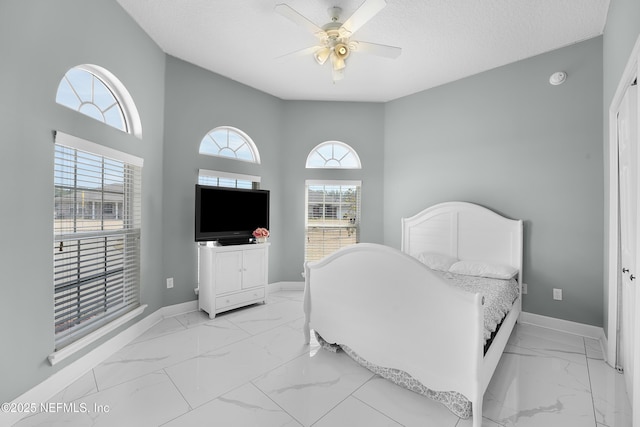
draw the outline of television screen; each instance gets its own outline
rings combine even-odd
[[[195,241],[206,241],[217,240],[223,243],[234,240],[248,243],[254,229],[261,227],[269,228],[269,198],[270,194],[268,190],[254,190],[196,185],[195,228]]]

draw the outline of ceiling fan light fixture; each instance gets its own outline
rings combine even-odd
[[[334,47],[334,51],[336,56],[344,60],[345,59],[349,56],[350,52],[350,50],[349,46],[343,43],[337,43]]]
[[[335,71],[344,69],[346,67],[346,63],[344,59],[336,54],[334,51],[331,57],[332,67]]]
[[[337,81],[342,80],[344,76],[344,69],[345,68],[337,70],[335,69],[332,70],[332,79],[334,83]]]
[[[314,56],[315,59],[319,65],[323,65],[329,57],[331,53],[331,52],[330,48],[326,47],[322,47],[315,51]]]
[[[340,16],[342,12],[341,8],[337,6],[331,7],[327,10],[331,21],[321,27],[286,4],[277,4],[274,9],[277,13],[299,25],[306,28],[319,39],[318,45],[299,51],[305,54],[312,54],[317,64],[322,65],[329,59],[331,60],[333,80],[334,82],[343,78],[346,65],[346,59],[350,54],[352,50],[362,51],[389,58],[396,58],[401,52],[401,48],[371,43],[351,40],[352,35],[356,33],[359,29],[386,6],[387,0],[365,0],[346,21],[341,22]]]

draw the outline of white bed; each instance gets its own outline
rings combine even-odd
[[[327,342],[345,346],[370,364],[407,373],[430,390],[460,393],[471,402],[474,427],[481,427],[483,396],[521,310],[523,221],[505,218],[481,206],[463,202],[449,202],[432,206],[412,217],[402,219],[402,251],[382,245],[363,243],[344,248],[319,261],[305,264],[304,330],[307,343],[312,329]],[[483,303],[481,295],[459,290],[415,258],[425,252],[444,254],[462,260],[482,261],[517,268],[518,295],[485,354],[483,346]]]

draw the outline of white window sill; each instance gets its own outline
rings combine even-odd
[[[141,305],[141,306],[129,312],[107,324],[95,331],[59,350],[52,353],[48,356],[49,363],[53,366],[96,341],[107,334],[134,318],[143,313],[147,306],[148,305]]]

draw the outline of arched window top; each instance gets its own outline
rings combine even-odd
[[[226,126],[222,126],[213,129],[203,138],[200,144],[199,153],[206,155],[230,158],[253,163],[260,163],[260,158],[258,150],[255,144],[247,134],[236,128]]]
[[[67,71],[58,86],[56,97],[57,103],[77,111],[113,127],[141,138],[142,134],[142,128],[140,118],[133,99],[123,84],[109,71],[96,65],[84,64],[72,68]]]
[[[306,168],[346,169],[361,169],[361,163],[359,157],[354,149],[345,143],[338,141],[326,141],[316,146],[310,153],[307,158],[306,164]]]

